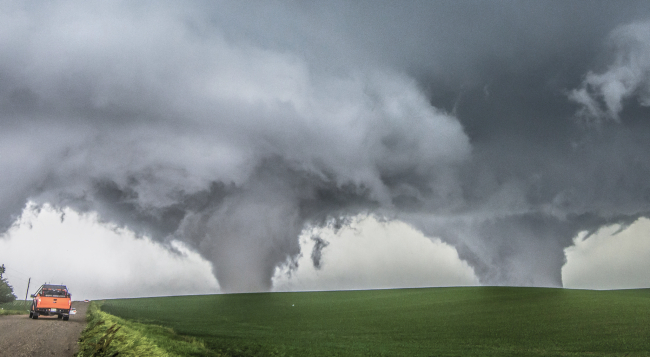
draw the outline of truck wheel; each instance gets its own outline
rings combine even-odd
[[[63,321],[68,321],[69,319],[69,315],[65,315],[64,317],[63,315]]]
[[[30,311],[29,316],[29,318],[33,318],[33,313],[34,312]]]
[[[33,319],[38,319],[39,315],[39,314],[38,312],[34,312],[32,316]]]
[[[62,314],[58,314],[58,319],[62,319],[63,317],[63,315]]]

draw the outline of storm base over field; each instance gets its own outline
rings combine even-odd
[[[179,245],[208,261],[221,289],[227,292],[262,291],[298,283],[288,277],[316,274],[329,256],[350,257],[327,239],[353,228],[362,217],[387,223],[383,232],[426,237],[444,252],[464,282],[491,285],[562,286],[565,249],[605,226],[632,224],[650,212],[650,4],[641,0],[617,4],[605,1],[552,3],[508,2],[421,2],[331,1],[323,4],[287,1],[249,2],[107,2],[52,1],[47,3],[0,1],[0,223],[3,232],[16,225],[25,207],[47,207],[92,215],[101,223],[130,231],[172,251]],[[363,240],[369,254],[391,261],[377,245],[397,244],[393,239]]]

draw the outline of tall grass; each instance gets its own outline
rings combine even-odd
[[[484,287],[325,292],[242,294],[109,300],[101,307],[104,311],[134,321],[173,328],[177,333],[202,340],[208,349],[232,356],[267,356],[272,355],[305,356],[425,356],[433,355],[462,356],[603,356],[607,355],[650,356],[650,290],[596,291],[534,288]]]
[[[177,335],[169,328],[130,321],[108,314],[100,310],[97,302],[91,302],[87,314],[88,323],[79,340],[79,351],[76,355],[77,357],[124,356],[140,357],[145,356],[157,357],[178,356],[219,356],[204,347],[202,343],[195,338]]]

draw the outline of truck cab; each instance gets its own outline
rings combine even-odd
[[[40,287],[36,293],[31,295],[33,301],[30,310],[30,318],[36,319],[40,316],[58,316],[59,319],[68,320],[70,315],[72,299],[70,293],[65,285],[59,285],[45,284]]]

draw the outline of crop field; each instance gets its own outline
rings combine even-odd
[[[232,356],[275,355],[302,356],[514,356],[518,355],[543,356],[594,356],[609,355],[650,356],[650,289],[609,291],[597,291],[537,288],[481,287],[356,291],[235,294],[109,300],[102,305],[102,311],[130,320],[169,327],[179,334],[198,338],[210,350]]]
[[[0,315],[26,314],[28,314],[29,304],[31,301],[29,303],[22,300],[19,300],[8,303],[4,303],[0,304]]]

